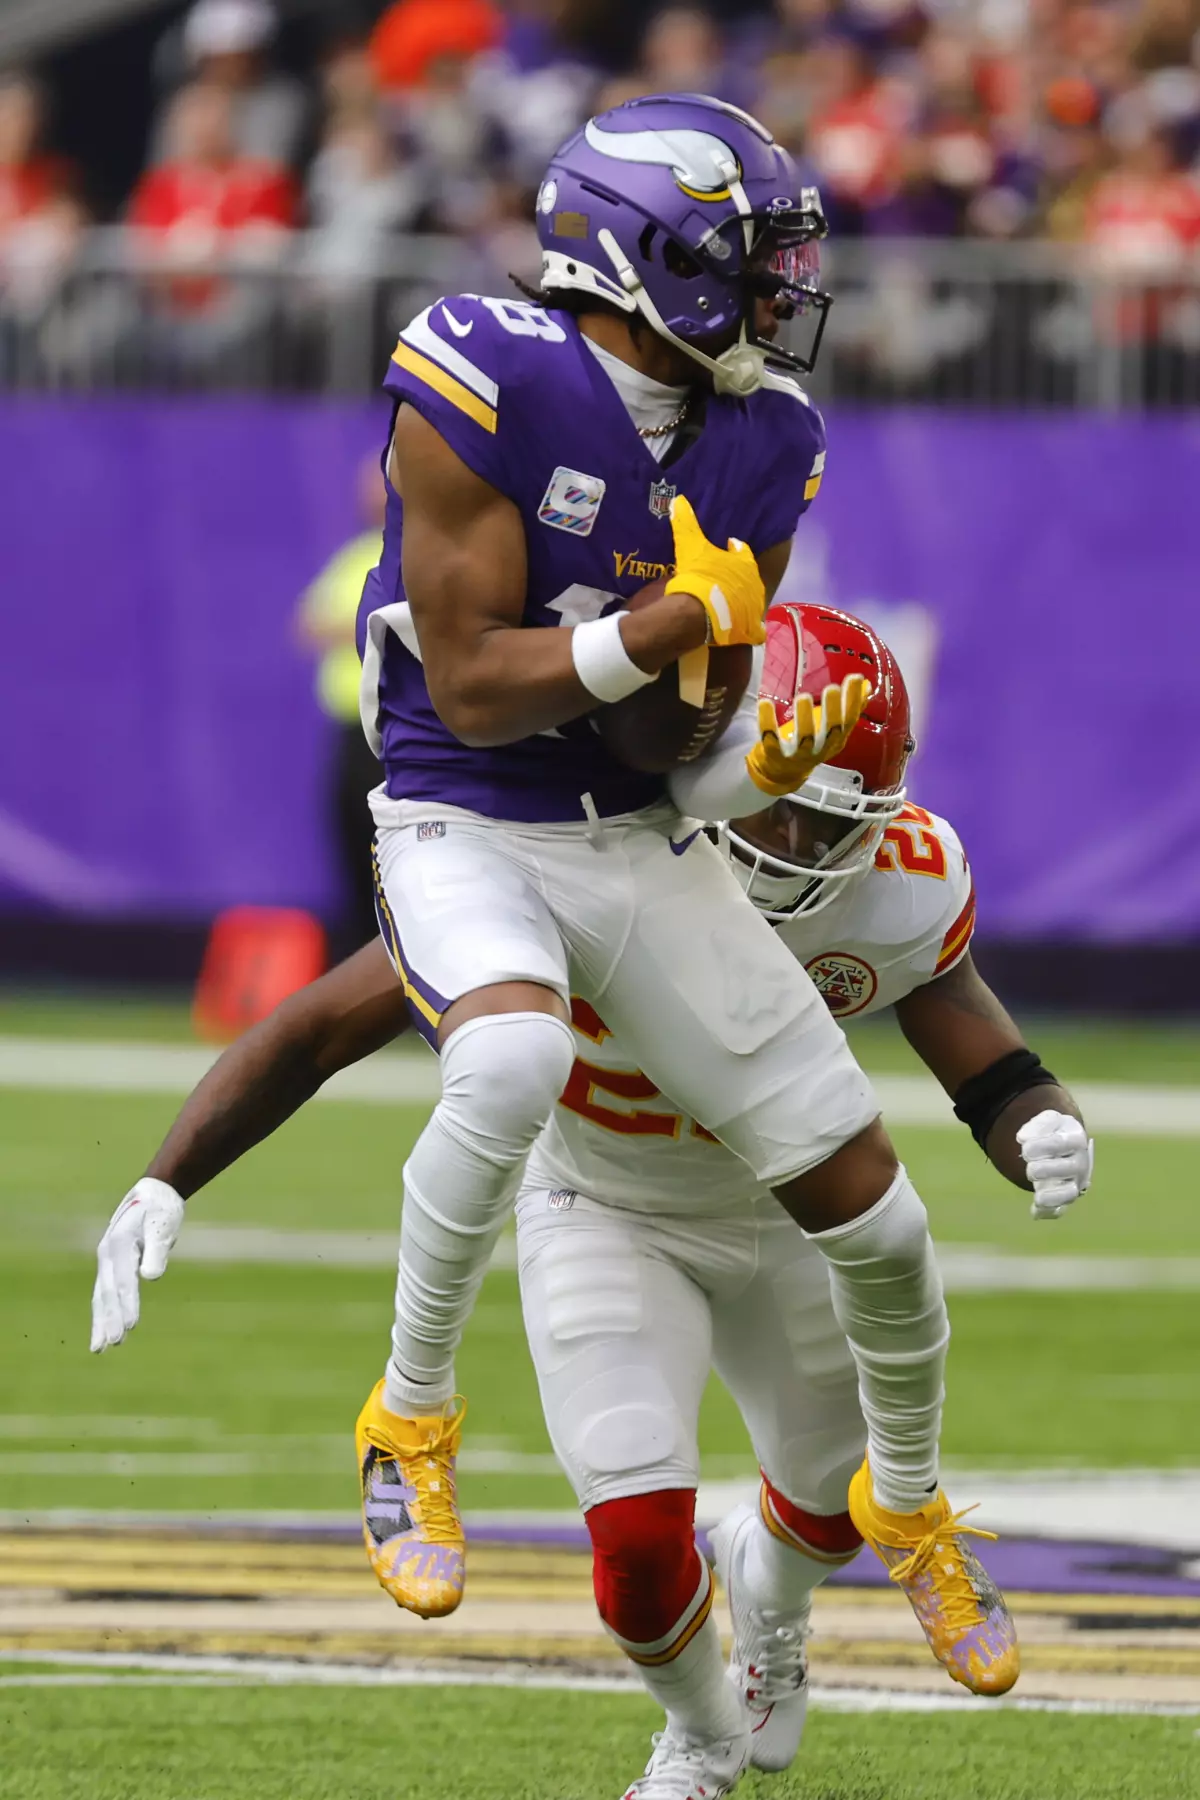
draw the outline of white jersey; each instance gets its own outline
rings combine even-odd
[[[531,1154],[527,1181],[544,1186],[581,1194],[620,1207],[656,1213],[717,1214],[739,1210],[762,1189],[747,1166],[657,1088],[626,1053],[591,1005],[576,998],[571,1007],[578,1054],[566,1090]],[[805,967],[836,1018],[879,1012],[955,965],[967,951],[974,927],[975,905],[970,872],[961,843],[948,822],[908,804],[886,832],[872,868],[822,911],[777,926],[779,937]]]

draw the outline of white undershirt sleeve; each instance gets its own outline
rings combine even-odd
[[[763,654],[760,646],[755,650],[750,682],[745,695],[726,730],[711,749],[695,761],[672,771],[667,780],[668,793],[682,814],[708,822],[753,815],[772,803],[750,779],[745,758],[758,741],[757,702]]]

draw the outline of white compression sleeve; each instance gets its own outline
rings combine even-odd
[[[809,1236],[829,1264],[833,1308],[848,1340],[858,1370],[860,1399],[868,1433],[868,1456],[875,1495],[886,1509],[912,1513],[928,1503],[938,1483],[938,1450],[949,1327],[941,1279],[922,1203],[902,1167],[887,1193],[867,1213],[845,1225]]]
[[[695,819],[713,822],[756,814],[773,802],[752,783],[746,765],[746,757],[758,741],[757,702],[762,662],[762,647],[756,647],[750,680],[744,697],[728,726],[714,745],[697,760],[672,771],[667,779],[668,794],[681,813]]]
[[[421,1416],[437,1410],[454,1392],[453,1357],[504,1222],[527,1154],[568,1079],[574,1056],[574,1039],[568,1024],[551,1014],[523,1012],[482,1017],[458,1027],[441,1053],[443,1094],[404,1167],[405,1192],[391,1357],[386,1376],[385,1405],[403,1417]]]

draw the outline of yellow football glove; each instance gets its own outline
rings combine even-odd
[[[709,643],[720,646],[735,644],[757,645],[765,640],[766,591],[753,554],[745,543],[731,537],[725,550],[707,540],[689,501],[680,494],[672,502],[670,516],[674,540],[676,571],[666,587],[666,594],[685,593],[699,600],[709,617]]]
[[[847,675],[840,686],[831,684],[824,689],[819,707],[807,693],[796,696],[791,718],[780,724],[773,702],[760,698],[758,705],[759,741],[745,758],[751,780],[765,794],[775,799],[798,790],[821,763],[837,757],[843,750],[872,692],[871,685],[863,675]]]

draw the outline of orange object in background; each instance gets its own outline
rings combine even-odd
[[[395,0],[375,25],[368,50],[378,85],[385,91],[417,87],[425,80],[430,64],[445,56],[469,60],[494,46],[502,37],[503,19],[491,0]]]
[[[211,1040],[226,1041],[265,1017],[282,999],[318,977],[328,964],[325,933],[317,918],[299,909],[243,906],[226,910],[213,922],[194,996],[192,1017],[198,1034]]]

